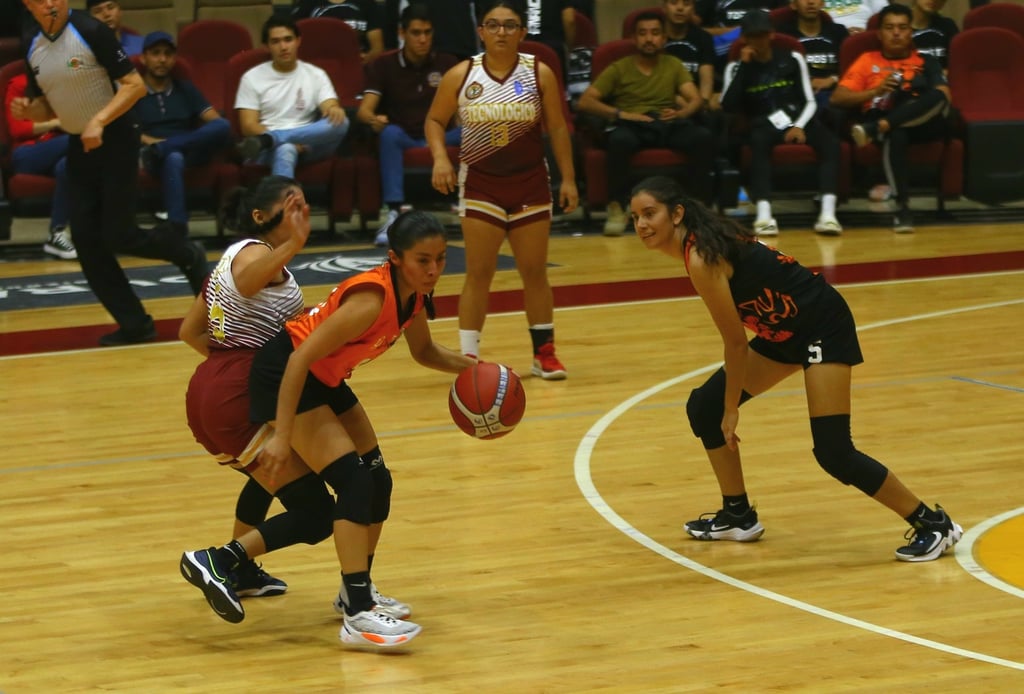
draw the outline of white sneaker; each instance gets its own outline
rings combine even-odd
[[[776,236],[780,233],[777,224],[776,219],[772,218],[767,220],[758,220],[754,222],[753,227],[754,233],[758,236]]]
[[[400,214],[398,210],[389,210],[383,224],[378,230],[375,240],[375,245],[379,247],[384,247],[389,245],[388,234],[388,230]]]
[[[608,204],[607,209],[607,217],[603,229],[603,236],[614,237],[622,236],[625,230],[626,224],[626,216],[621,206],[618,202],[613,202]]]
[[[835,217],[824,217],[818,219],[814,226],[814,231],[822,235],[829,236],[838,236],[842,234],[842,227]]]
[[[395,619],[403,620],[408,619],[411,614],[411,607],[407,604],[400,601],[392,597],[382,595],[377,589],[375,584],[371,583],[371,596],[376,604],[380,612]],[[333,604],[335,611],[339,614],[344,615],[347,602],[347,595],[343,583],[340,588],[339,593],[335,598]]]
[[[395,619],[382,613],[378,605],[372,609],[361,612],[353,616],[345,615],[343,624],[339,633],[339,639],[344,643],[354,645],[366,645],[382,648],[387,648],[405,645],[421,632],[421,627],[414,623]]]
[[[56,227],[52,231],[48,240],[43,246],[43,251],[48,254],[64,260],[73,260],[77,259],[77,252],[71,239],[70,232],[66,227]]]

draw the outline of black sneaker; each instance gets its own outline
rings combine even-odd
[[[145,170],[151,173],[159,174],[160,170],[161,158],[155,144],[141,146],[140,153],[140,163]]]
[[[244,161],[255,160],[263,150],[263,142],[259,136],[247,136],[240,141],[236,146],[237,151]]]
[[[203,284],[208,272],[208,263],[206,253],[204,247],[199,243],[195,241],[187,241],[186,245],[192,255],[188,264],[178,266],[188,281],[191,289],[194,295],[198,296],[202,290]]]
[[[731,540],[741,542],[750,542],[758,540],[763,534],[765,529],[759,522],[756,511],[752,508],[739,517],[724,510],[702,514],[699,519],[686,522],[684,526],[687,533],[699,540]]]
[[[912,214],[908,207],[902,206],[895,214],[893,220],[893,231],[896,233],[911,233],[914,231]]]
[[[237,566],[230,576],[230,581],[237,597],[251,597],[272,596],[284,594],[288,587],[285,582],[270,575],[262,569],[261,565],[250,559],[247,563]]]
[[[904,537],[911,542],[906,545],[897,549],[894,554],[898,560],[910,562],[920,562],[934,560],[956,544],[962,536],[962,527],[955,523],[951,519],[941,506],[936,505],[936,510],[941,516],[940,521],[930,522],[916,521],[914,526],[909,529]]]
[[[218,565],[216,558],[216,547],[202,550],[186,551],[182,556],[180,562],[180,571],[187,581],[201,590],[209,604],[216,614],[227,621],[237,623],[244,619],[245,613],[238,596],[228,581],[228,572]]]
[[[147,315],[145,321],[141,327],[130,331],[120,327],[116,330],[100,337],[99,342],[100,346],[118,346],[136,344],[148,342],[154,340],[157,336],[154,323],[152,317]]]

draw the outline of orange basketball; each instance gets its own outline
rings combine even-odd
[[[486,362],[477,364],[462,371],[452,385],[449,395],[449,409],[453,420],[459,428],[467,434],[482,439],[494,439],[510,433],[522,419],[526,404],[525,394],[519,377],[509,367],[499,364]]]

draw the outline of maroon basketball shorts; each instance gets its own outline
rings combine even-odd
[[[552,202],[548,172],[546,163],[530,170],[510,175],[497,176],[480,172],[472,167],[461,165],[459,173],[459,216],[483,220],[509,230],[552,218]]]
[[[250,419],[249,374],[257,350],[243,349],[212,351],[210,356],[198,366],[191,379],[186,394],[186,411],[188,424],[196,440],[222,464],[244,469],[252,463],[274,430],[266,423],[252,423]]]

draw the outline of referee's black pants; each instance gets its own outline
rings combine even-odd
[[[105,127],[101,147],[84,153],[80,136],[70,135],[67,159],[70,199],[70,221],[72,238],[84,276],[94,294],[123,330],[130,333],[142,330],[149,318],[117,260],[116,254],[121,253],[168,261],[180,267],[187,266],[194,260],[188,240],[167,227],[139,228],[135,220],[138,170],[139,135],[130,119],[123,117]]]

